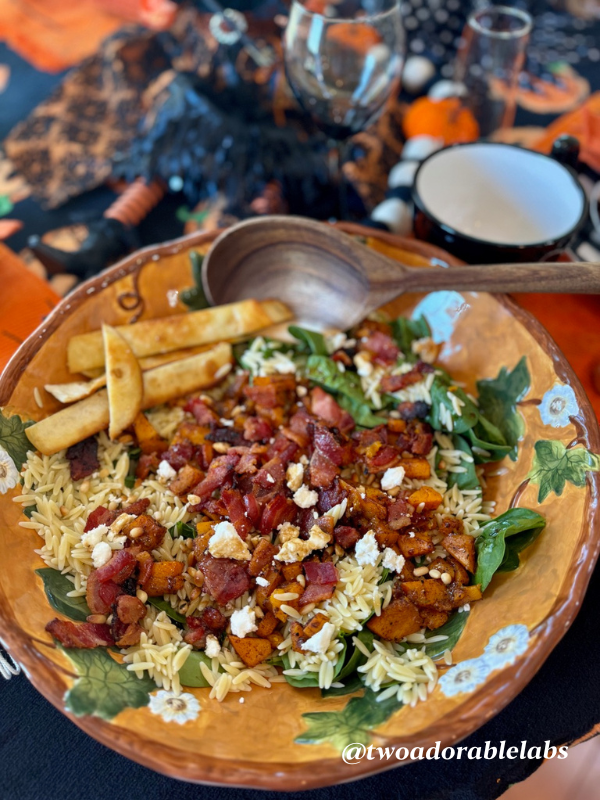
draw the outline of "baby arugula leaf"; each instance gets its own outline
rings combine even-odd
[[[139,708],[149,704],[149,693],[157,689],[154,681],[147,677],[138,678],[135,673],[127,670],[126,666],[115,661],[103,647],[90,650],[62,649],[75,666],[79,677],[65,695],[65,707],[77,716],[94,715],[109,721],[126,708]]]
[[[317,332],[297,326],[292,325],[288,327],[289,333],[296,339],[303,343],[310,353],[327,357],[328,353],[324,336]]]
[[[539,514],[529,509],[513,508],[485,524],[476,540],[477,558],[477,569],[473,582],[481,585],[481,590],[485,591],[496,571],[500,568],[504,561],[507,548],[507,539],[523,532],[537,531],[537,536],[545,526],[546,520]],[[509,550],[509,564],[514,562],[515,550]],[[524,544],[522,549],[528,544]]]
[[[516,460],[517,454],[517,443],[522,436],[525,428],[522,416],[518,413],[516,405],[526,394],[530,387],[530,376],[524,355],[513,370],[509,372],[506,367],[502,367],[495,379],[486,379],[477,381],[479,408],[483,417],[496,426],[502,434],[506,443],[511,447],[509,454],[512,460]]]
[[[50,568],[35,569],[35,573],[41,577],[44,584],[44,588],[49,604],[58,612],[75,621],[84,622],[91,613],[84,597],[69,597],[68,593],[74,591],[74,585],[67,577],[57,570]]]

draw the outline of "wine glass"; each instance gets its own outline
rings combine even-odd
[[[382,113],[390,97],[398,91],[404,52],[404,34],[399,0],[293,0],[284,39],[284,63],[288,82],[300,106],[330,139],[338,159],[334,169],[340,188],[340,199],[343,210],[345,202],[342,167],[345,154],[345,144],[350,137],[372,125]]]

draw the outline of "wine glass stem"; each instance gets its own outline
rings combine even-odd
[[[348,191],[348,183],[345,178],[344,171],[344,165],[348,157],[349,145],[348,140],[340,140],[330,139],[329,144],[329,168],[332,181],[337,182],[339,201],[338,216],[340,221],[349,220]]]

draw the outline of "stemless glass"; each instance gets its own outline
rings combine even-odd
[[[467,20],[457,58],[455,78],[467,88],[463,102],[471,109],[479,125],[481,136],[488,136],[497,129],[511,127],[514,122],[516,107],[516,95],[519,75],[524,63],[526,48],[532,25],[532,18],[527,12],[509,6],[490,6],[471,13]]]
[[[321,0],[293,0],[284,39],[284,63],[288,82],[300,106],[332,141],[332,150],[338,156],[332,170],[340,186],[341,216],[345,211],[345,193],[343,183],[342,168],[345,152],[344,142],[351,136],[369,127],[381,114],[389,98],[398,90],[403,61],[404,35],[399,0],[340,0],[336,2]]]

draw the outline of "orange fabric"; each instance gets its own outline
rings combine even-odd
[[[594,170],[600,172],[600,92],[596,92],[588,98],[586,102],[575,110],[565,114],[550,124],[539,138],[529,145],[533,149],[540,152],[549,153],[556,138],[564,133],[574,136],[579,140],[581,149],[580,158]]]
[[[42,71],[57,72],[70,67],[96,52],[101,40],[123,25],[123,18],[106,13],[102,8],[101,0],[0,0],[0,41],[4,41],[25,59]],[[122,6],[127,7],[131,3],[125,0]]]
[[[47,283],[33,274],[9,248],[0,243],[0,372],[17,348],[39,324],[60,299]]]

